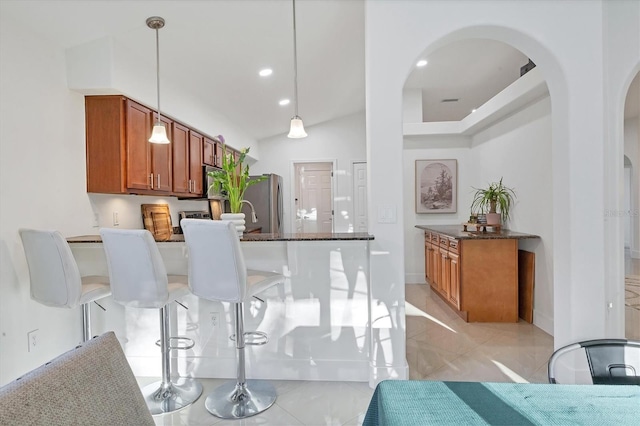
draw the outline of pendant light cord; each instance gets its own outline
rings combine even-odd
[[[298,91],[297,68],[297,52],[296,29],[296,19],[295,4],[295,0],[293,0],[293,32],[294,60],[294,96],[295,104],[294,102],[295,113],[295,117],[298,117]]]
[[[159,69],[160,64],[159,55],[159,32],[158,28],[155,29],[156,35],[156,56],[157,62],[156,66],[157,74],[157,101],[158,105],[157,112],[158,116],[157,123],[161,123],[160,100],[160,92]]]

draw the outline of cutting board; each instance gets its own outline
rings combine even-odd
[[[173,233],[173,230],[169,208],[168,204],[142,204],[141,207],[144,227],[151,232],[156,241],[166,241],[170,239]]]

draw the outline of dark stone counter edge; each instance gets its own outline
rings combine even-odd
[[[243,235],[242,242],[277,241],[366,241],[373,240],[375,236],[365,233],[332,233],[298,234],[281,234],[263,233],[261,234],[253,233]],[[84,235],[66,238],[68,243],[102,243],[100,235]],[[181,234],[173,234],[169,240],[163,242],[184,242],[184,236]]]
[[[437,225],[431,226],[419,225],[415,225],[416,228],[426,231],[429,231],[445,235],[449,237],[461,240],[482,239],[531,239],[540,238],[539,236],[530,234],[520,233],[504,229],[499,232],[474,232],[464,231],[462,225]]]

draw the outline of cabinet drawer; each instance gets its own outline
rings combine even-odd
[[[449,245],[449,239],[444,237],[440,237],[439,245],[441,248],[448,249]]]
[[[449,251],[454,253],[459,254],[459,240],[451,239],[453,240],[449,240]]]

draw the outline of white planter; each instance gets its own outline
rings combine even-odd
[[[245,228],[245,213],[222,213],[219,219],[233,222],[235,226],[238,233],[239,238],[242,238]]]

